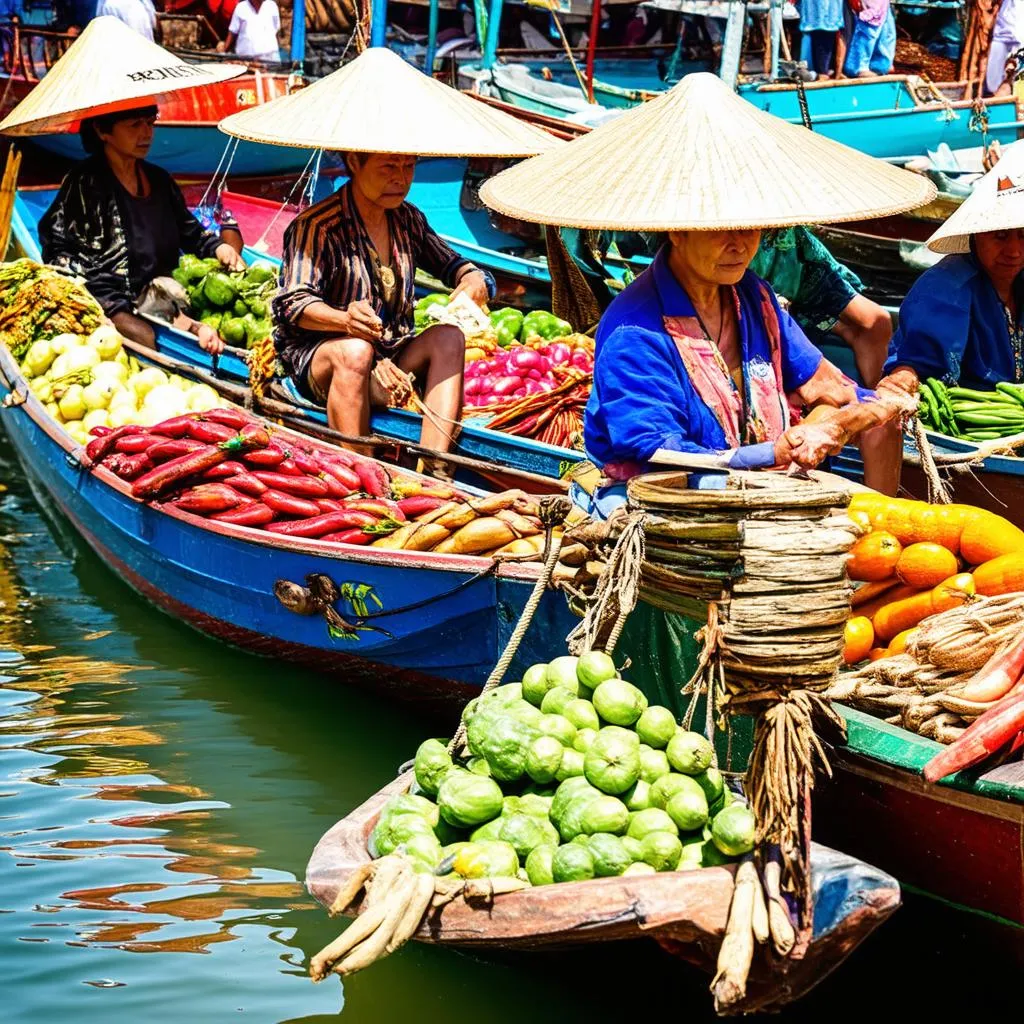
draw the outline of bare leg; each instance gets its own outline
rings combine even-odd
[[[125,312],[120,312],[113,315],[112,322],[121,335],[138,344],[150,349],[156,349],[155,335],[151,325],[143,319],[131,313]]]
[[[843,339],[853,350],[858,371],[866,386],[874,387],[881,378],[892,333],[891,319],[882,307],[861,295],[856,295],[844,310],[833,332]],[[899,486],[902,460],[902,435],[898,423],[891,422],[880,427],[864,432],[858,441],[864,463],[866,485],[888,495],[896,495]]]
[[[396,363],[402,370],[413,373],[419,381],[424,381],[425,405],[436,416],[437,423],[424,416],[420,442],[425,447],[441,451],[448,451],[456,434],[462,411],[465,341],[460,329],[447,325],[438,325],[423,332],[403,349]]]
[[[864,432],[859,437],[859,446],[864,464],[864,481],[867,486],[889,496],[895,496],[899,488],[903,454],[903,443],[902,432],[898,421],[891,421],[881,426]]]
[[[892,334],[891,319],[882,307],[862,295],[856,295],[841,313],[839,321],[833,330],[853,351],[858,371],[865,386],[874,387],[881,378]]]
[[[374,357],[373,347],[366,341],[353,338],[339,338],[323,342],[316,350],[310,368],[310,375],[319,391],[327,395],[327,411],[328,423],[331,428],[345,434],[365,436],[369,433],[369,379]]]

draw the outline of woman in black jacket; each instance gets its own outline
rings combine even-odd
[[[121,334],[146,346],[154,346],[153,327],[135,312],[140,292],[155,279],[171,274],[182,253],[218,258],[228,269],[244,269],[245,265],[235,248],[202,227],[186,206],[182,193],[167,172],[144,160],[151,146],[158,108],[145,107],[85,119],[79,132],[89,157],[68,173],[54,201],[39,223],[43,261],[80,275]],[[224,343],[213,329],[181,313],[174,324],[197,335],[203,349],[219,353]]]

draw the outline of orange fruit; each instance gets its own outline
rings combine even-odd
[[[890,641],[887,652],[890,655],[896,655],[905,653],[907,645],[917,631],[917,627],[913,627],[899,633]]]
[[[939,544],[930,542],[920,542],[911,544],[903,549],[895,568],[896,575],[901,581],[916,588],[926,588],[936,586],[957,573],[958,565],[956,556],[946,548]]]
[[[844,631],[844,642],[843,659],[846,664],[854,664],[867,657],[874,643],[874,631],[871,620],[864,616],[854,616],[847,621]]]
[[[887,531],[875,530],[857,540],[850,549],[847,567],[848,574],[851,579],[870,582],[883,580],[892,576],[903,550],[897,538]]]
[[[872,662],[876,661],[889,656],[889,652],[887,648],[878,647],[880,648],[873,648],[868,654],[868,660]]]

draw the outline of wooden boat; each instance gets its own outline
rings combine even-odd
[[[955,150],[980,145],[982,127],[974,113],[974,101],[968,98],[966,83],[929,84],[914,76],[893,75],[867,80],[857,79],[831,80],[809,83],[802,87],[814,131],[876,157],[887,159],[908,159],[946,145]],[[521,66],[498,65],[488,71],[472,64],[459,70],[463,80],[472,84],[472,88],[529,111],[593,126],[625,106],[630,106],[656,95],[649,87],[636,91],[629,101],[609,108],[587,102],[578,88],[559,80],[555,72],[550,81]],[[754,105],[792,123],[802,123],[799,88],[791,82],[748,82],[738,85],[739,94]],[[988,139],[1007,144],[1017,139],[1021,126],[1015,100],[1011,98],[984,101]]]
[[[472,906],[460,898],[430,915],[414,937],[421,941],[482,951],[537,951],[573,945],[650,938],[671,953],[712,973],[731,904],[735,869],[721,867],[536,887],[495,897],[487,906]],[[762,959],[756,963],[742,1010],[776,1009],[799,997],[835,968],[897,908],[900,898],[898,883],[889,875],[853,858],[816,845],[811,853],[815,896],[814,935],[806,955],[775,972]],[[404,775],[381,790],[328,831],[314,850],[306,871],[307,890],[327,908],[350,875],[370,859],[365,844],[386,799],[408,787],[409,777]]]
[[[296,75],[256,71],[226,82],[168,94],[158,103],[160,114],[148,159],[173,174],[211,174],[216,171],[229,141],[217,128],[218,123],[230,114],[287,94],[305,83]],[[0,107],[0,117],[6,116],[31,90],[74,39],[64,33],[4,24],[0,29],[0,95],[5,100]],[[231,162],[233,172],[240,175],[277,174],[302,170],[312,151],[239,142]],[[35,137],[31,143],[53,156],[80,161],[85,155],[76,130]]]
[[[1008,948],[1024,952],[1024,762],[1006,764],[986,772],[960,772],[935,785],[923,781],[922,766],[942,747],[937,743],[854,709],[836,704],[847,724],[847,742],[829,749],[833,778],[819,777],[814,792],[814,836],[819,841],[863,859],[894,875],[902,885],[988,919]],[[616,657],[629,657],[646,667],[640,678],[650,700],[670,706],[680,717],[685,710],[680,691],[697,667],[699,648],[694,636],[698,624],[667,616],[642,603],[632,613],[616,650]],[[733,726],[731,767],[745,765],[753,741],[749,721],[737,720]]]
[[[376,549],[297,539],[201,519],[168,507],[143,503],[132,497],[129,485],[102,467],[91,472],[82,462],[82,450],[48,415],[31,392],[24,403],[5,410],[2,422],[40,502],[64,516],[117,575],[153,604],[204,633],[255,653],[281,658],[416,701],[435,701],[469,693],[482,684],[507,642],[539,572],[538,564],[494,564],[491,559]],[[297,615],[281,605],[273,590],[280,579],[302,583],[309,573],[323,573],[339,583],[350,582],[371,587],[385,614],[348,639],[331,636],[323,617]],[[549,590],[520,654],[519,671],[546,656],[576,623],[562,595]],[[0,350],[0,394],[25,393],[28,387],[7,348]],[[338,611],[349,620],[359,618],[343,599]],[[382,673],[368,668],[383,665],[395,671]]]

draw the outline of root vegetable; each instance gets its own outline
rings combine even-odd
[[[440,553],[467,554],[475,554],[503,546],[517,538],[511,527],[496,517],[485,517],[473,521],[462,527],[446,540],[440,543],[434,550]]]
[[[261,501],[248,501],[229,510],[212,515],[211,519],[236,525],[252,527],[264,527],[275,519],[275,512]]]
[[[328,487],[322,479],[304,476],[296,476],[272,471],[254,470],[252,475],[265,484],[267,487],[303,498],[319,498],[328,497]]]

